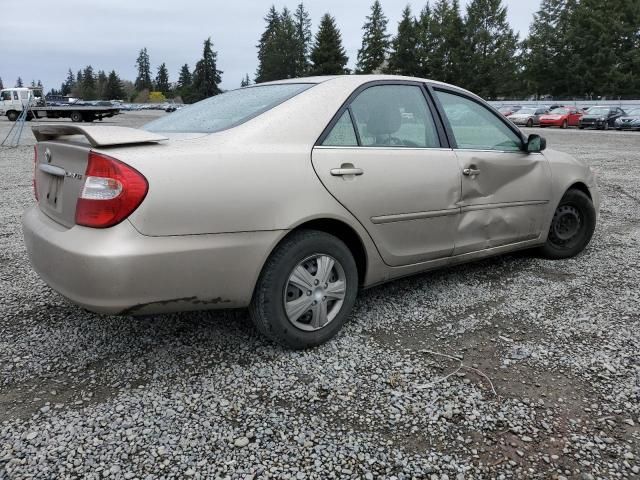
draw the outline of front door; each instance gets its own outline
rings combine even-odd
[[[523,151],[523,141],[516,131],[486,106],[459,92],[436,87],[435,94],[441,105],[449,124],[451,133],[455,141],[455,152],[462,175],[462,185],[459,206],[461,210],[455,241],[455,255],[516,243],[537,238],[542,234],[544,226],[543,222],[551,192],[550,166],[544,156],[539,153],[530,154]]]
[[[396,84],[375,84],[364,89],[338,115],[335,123],[314,148],[312,158],[314,168],[320,179],[333,196],[355,216],[371,235],[384,261],[391,266],[406,265],[449,256],[453,253],[459,209],[457,203],[460,196],[460,173],[455,152],[442,146],[423,85],[405,82]]]

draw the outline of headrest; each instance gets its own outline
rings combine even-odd
[[[380,103],[372,106],[369,110],[368,122],[366,127],[369,135],[373,136],[386,135],[390,135],[398,131],[400,128],[402,120],[401,114],[397,105],[391,105]]]

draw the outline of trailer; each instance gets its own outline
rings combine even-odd
[[[9,121],[15,121],[20,117],[22,110],[27,110],[26,120],[42,118],[69,118],[74,122],[91,122],[111,117],[120,113],[120,106],[105,106],[93,105],[78,101],[66,104],[49,105],[40,88],[14,87],[0,90],[0,116],[6,116]]]

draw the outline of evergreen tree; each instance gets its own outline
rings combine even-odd
[[[211,37],[204,41],[203,56],[201,60],[197,62],[193,74],[193,79],[192,83],[193,87],[194,101],[197,101],[219,94],[221,91],[219,87],[222,71],[218,70],[216,65],[217,53],[213,51]]]
[[[88,65],[84,70],[82,74],[81,95],[84,100],[93,100],[97,98],[96,78],[95,78],[92,65]]]
[[[78,70],[77,74],[76,75],[76,80],[75,84],[78,88],[79,87],[82,85],[83,81],[83,75],[82,70]]]
[[[118,100],[125,99],[126,96],[123,88],[122,83],[119,77],[113,69],[108,76],[103,95],[103,100]]]
[[[36,84],[37,88],[38,88],[42,89],[43,87],[43,85],[40,79],[37,82],[37,86]]]
[[[103,70],[99,70],[96,79],[96,97],[102,100],[105,100],[105,91],[108,79],[106,74]]]
[[[170,86],[168,70],[164,61],[158,68],[157,75],[155,81],[155,90],[161,92],[165,95],[170,92],[171,88]]]
[[[1,76],[0,78],[0,89],[3,89],[4,87]]]
[[[313,75],[336,75],[349,73],[346,67],[348,60],[345,50],[342,44],[341,34],[336,25],[335,20],[330,14],[326,13],[321,19],[320,24],[315,36],[313,49],[311,53],[312,71]]]
[[[295,77],[301,77],[308,74],[310,67],[309,57],[312,39],[310,15],[305,8],[302,2],[298,6],[294,14],[295,32],[295,38],[296,42]]]
[[[535,14],[529,32],[529,36],[523,43],[524,55],[523,53],[525,86],[529,93],[533,93],[537,95],[550,94],[554,96],[564,96],[573,91],[574,81],[574,75],[567,75],[567,66],[570,60],[571,54],[567,46],[567,33],[576,5],[575,0],[542,0],[539,11]]]
[[[241,87],[241,88],[249,86],[251,83],[248,73],[243,78],[240,85]]]
[[[32,79],[31,84],[31,88],[35,88],[36,86],[35,80]]]
[[[357,60],[356,73],[367,74],[378,72],[383,66],[389,46],[389,36],[386,31],[388,21],[382,10],[381,5],[379,0],[375,0],[371,8],[371,14],[366,17],[366,21],[363,27],[364,35],[363,33],[362,45],[357,55]]]
[[[69,95],[74,87],[76,82],[75,77],[71,69],[69,68],[65,82],[62,84],[61,89],[61,95]]]
[[[430,25],[432,42],[430,48],[430,66],[432,74],[431,78],[449,83],[466,84],[463,74],[465,70],[464,66],[467,49],[463,41],[464,33],[464,24],[460,13],[459,2],[455,0],[451,3],[447,0],[438,0],[433,8]]]
[[[403,11],[401,20],[398,25],[398,31],[391,43],[391,49],[388,63],[387,72],[392,74],[412,76],[418,75],[420,70],[419,63],[419,58],[416,47],[418,43],[418,26],[416,21],[412,14],[410,6],[408,4]]]
[[[256,75],[256,82],[260,82],[291,78],[302,75],[299,71],[301,44],[298,34],[298,26],[290,11],[285,7],[280,15],[272,5],[265,19],[267,24],[258,44],[258,59],[259,63]]]
[[[277,79],[294,78],[297,76],[297,72],[299,48],[299,42],[297,36],[297,28],[290,11],[285,7],[280,15],[279,27],[276,31],[275,44],[275,48],[277,53],[278,65],[277,71],[278,71]]]
[[[583,95],[614,97],[621,95],[637,94],[638,78],[638,50],[640,34],[640,4],[635,0],[621,0],[608,2],[589,0],[580,0],[571,14],[566,38],[567,48],[571,54],[567,67],[569,72],[581,72],[574,76],[574,90]]]
[[[277,50],[277,37],[280,26],[280,16],[273,4],[265,18],[266,26],[265,30],[260,38],[258,46],[258,67],[255,79],[256,83],[280,79],[279,74],[279,53]]]
[[[176,94],[180,96],[185,103],[190,103],[193,101],[192,96],[192,75],[189,69],[188,64],[184,64],[181,68],[176,86]]]
[[[465,29],[465,40],[469,49],[469,55],[467,67],[468,77],[462,86],[485,98],[496,98],[500,96],[514,95],[517,85],[516,80],[518,76],[518,38],[507,22],[507,11],[500,0],[472,0],[468,7]]]
[[[20,88],[24,86],[21,77],[18,77],[16,83],[15,87],[18,88]]]
[[[418,20],[416,24],[416,35],[417,37],[416,52],[418,59],[418,76],[425,78],[434,78],[434,69],[432,65],[432,55],[436,45],[436,40],[433,33],[433,17],[431,7],[428,2],[421,12]]]
[[[150,61],[149,56],[146,47],[140,50],[139,55],[136,61],[136,64],[138,72],[135,82],[136,90],[141,91],[147,89],[149,90],[152,89],[152,85],[150,69]]]

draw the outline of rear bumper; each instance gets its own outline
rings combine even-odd
[[[38,274],[52,288],[73,302],[94,312],[113,314],[143,314],[190,310],[246,307],[250,302],[254,287],[263,264],[272,249],[286,232],[278,231],[199,235],[152,237],[142,235],[127,221],[108,229],[101,230],[78,226],[68,229],[51,220],[35,205],[25,212],[22,220],[25,243],[31,263]]]

